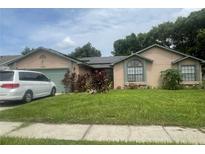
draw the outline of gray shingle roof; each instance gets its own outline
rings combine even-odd
[[[125,58],[129,56],[111,56],[109,57],[88,57],[80,58],[80,60],[86,62],[88,64],[113,64],[111,63],[116,62]]]
[[[129,56],[111,56],[109,57],[88,57],[80,58],[80,60],[86,63],[90,66],[94,68],[109,68],[113,67],[110,65],[114,62],[120,61],[121,60]]]
[[[13,60],[21,56],[22,55],[7,55],[3,56],[0,56],[0,64]]]

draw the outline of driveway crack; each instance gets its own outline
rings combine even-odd
[[[82,140],[84,140],[86,136],[89,132],[91,128],[93,125],[89,125],[89,126],[83,135],[81,139]]]
[[[163,125],[162,127],[163,129],[167,135],[168,135],[172,142],[176,142],[175,141],[172,137],[164,127]]]

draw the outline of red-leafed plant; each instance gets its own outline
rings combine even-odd
[[[108,91],[110,86],[110,82],[106,75],[106,72],[104,71],[95,70],[92,74],[91,76],[90,87],[91,90],[95,90],[97,92],[104,92]]]

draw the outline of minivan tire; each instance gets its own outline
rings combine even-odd
[[[56,92],[56,88],[54,86],[51,91],[50,97],[51,96],[55,96]]]
[[[23,102],[26,103],[28,103],[32,101],[33,99],[33,95],[32,91],[27,91],[24,96],[23,98]]]

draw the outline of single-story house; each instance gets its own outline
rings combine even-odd
[[[26,55],[18,56],[7,56],[7,61],[5,56],[0,56],[0,65],[12,69],[21,69],[34,70],[42,72],[48,76],[52,80],[56,83],[58,92],[64,92],[64,87],[61,82],[64,77],[64,75],[68,69],[72,72],[79,74],[91,73],[91,71],[98,69],[105,70],[112,80],[114,84],[114,88],[123,88],[130,83],[140,85],[147,85],[152,87],[156,87],[160,86],[160,78],[161,72],[167,69],[172,68],[178,69],[182,74],[183,84],[199,84],[202,80],[202,66],[205,62],[204,60],[179,52],[166,47],[161,46],[157,44],[155,44],[144,49],[132,54],[128,56],[121,56],[99,57],[88,57],[77,59],[51,49],[40,47],[34,50],[30,53]]]

